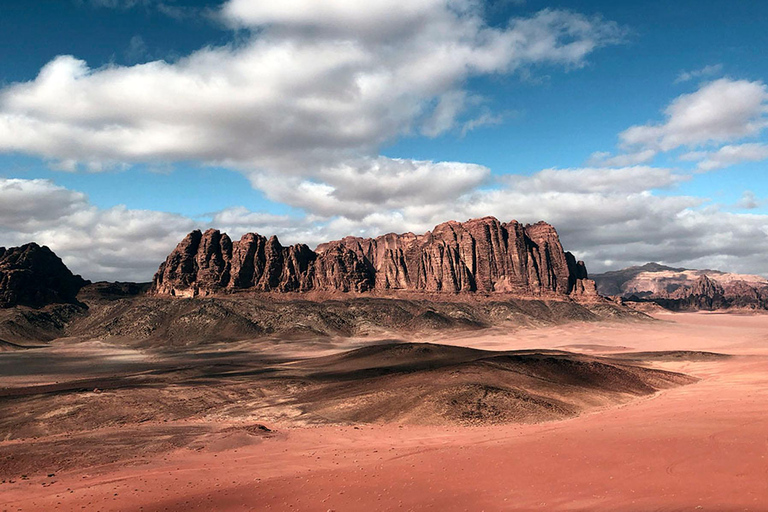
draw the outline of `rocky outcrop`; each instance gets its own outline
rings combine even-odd
[[[670,310],[714,310],[731,308],[768,309],[768,280],[760,276],[729,273],[713,270],[696,270],[669,267],[653,263],[593,276],[598,290],[605,295],[610,295],[634,302],[643,301],[656,303]]]
[[[35,243],[30,243],[20,247],[0,248],[0,307],[6,308],[20,305],[38,308],[49,304],[68,303],[77,303],[76,296],[78,292],[87,282],[77,275],[73,275],[61,260],[46,246],[40,246]]]
[[[152,292],[156,295],[187,296],[203,296],[240,290],[295,292],[321,291],[361,292],[394,290],[441,293],[478,292],[484,293],[505,292],[522,295],[595,295],[594,283],[589,280],[585,266],[564,250],[553,227],[543,222],[525,226],[515,221],[503,223],[491,217],[463,222],[447,222],[422,235],[410,233],[385,235],[375,238],[350,237],[319,245],[314,252],[304,244],[283,247],[274,236],[268,239],[258,234],[248,233],[235,243],[217,230],[191,232],[167,258],[154,277]]]

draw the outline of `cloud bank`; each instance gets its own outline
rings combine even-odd
[[[505,221],[534,222],[543,219],[555,224],[567,248],[586,260],[591,272],[652,261],[695,267],[719,267],[741,272],[765,273],[764,256],[768,250],[768,215],[731,213],[715,206],[703,205],[703,199],[678,195],[653,195],[653,189],[674,187],[685,178],[669,170],[641,167],[614,169],[548,169],[530,176],[510,176],[492,188],[455,191],[450,201],[418,202],[352,216],[325,217],[313,213],[299,218],[254,212],[240,206],[213,213],[208,220],[195,220],[168,213],[119,207],[99,210],[83,194],[57,186],[46,180],[0,179],[0,237],[6,245],[17,245],[33,240],[52,247],[72,269],[90,279],[149,280],[162,260],[186,233],[195,228],[217,227],[236,237],[252,230],[266,235],[277,234],[283,243],[305,243],[312,245],[349,235],[375,236],[389,232],[423,232],[448,219],[464,220],[492,214]],[[746,208],[757,206],[753,195],[744,196],[751,201],[740,206]]]

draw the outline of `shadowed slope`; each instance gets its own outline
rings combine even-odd
[[[691,383],[697,380],[685,375],[639,367],[605,358],[598,358],[564,352],[531,350],[500,353],[439,345],[406,343],[368,347],[343,354],[306,362],[302,365],[320,369],[314,376],[330,384],[299,397],[305,411],[333,422],[398,422],[424,424],[471,424],[548,421],[570,417],[590,408],[620,403],[670,387]]]

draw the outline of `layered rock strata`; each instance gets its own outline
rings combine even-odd
[[[479,292],[483,293],[504,292],[522,295],[596,295],[594,283],[589,280],[584,264],[563,249],[555,228],[543,222],[525,226],[515,221],[504,224],[491,216],[462,223],[453,221],[441,224],[425,234],[389,234],[374,238],[349,237],[320,245],[314,251],[304,244],[283,247],[275,236],[269,238],[249,232],[236,242],[217,230],[195,231],[186,236],[160,267],[154,278],[152,294],[171,296],[203,296],[240,290],[291,292],[322,291],[361,292],[399,290],[417,292]]]

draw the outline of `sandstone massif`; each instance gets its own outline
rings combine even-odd
[[[0,248],[0,307],[5,308],[16,306],[24,306],[39,308],[49,304],[72,304],[77,303],[76,297],[79,291],[87,282],[78,275],[73,275],[59,257],[47,247],[32,242],[19,247]]]
[[[592,276],[601,295],[618,297],[629,302],[653,302],[667,309],[678,311],[691,310],[713,310],[733,308],[752,309],[768,309],[768,279],[761,276],[730,273],[714,270],[697,270],[664,266],[656,262]]]
[[[385,235],[376,239],[346,238],[311,249],[305,245],[282,246],[277,239],[247,233],[238,243],[216,230],[190,232],[161,266],[152,284],[89,282],[72,274],[51,250],[34,244],[0,251],[0,293],[5,307],[0,310],[0,350],[15,350],[65,338],[71,341],[108,340],[112,343],[163,348],[245,340],[331,339],[454,330],[473,330],[502,326],[510,328],[559,324],[571,321],[642,320],[647,316],[598,297],[583,264],[563,250],[555,230],[545,222],[527,226],[485,218],[462,223],[448,222],[423,235]],[[569,300],[575,296],[590,300]]]
[[[449,221],[424,234],[388,234],[374,238],[349,237],[319,245],[314,251],[304,244],[282,246],[275,235],[269,238],[253,233],[246,234],[238,241],[233,242],[228,235],[217,230],[193,231],[184,238],[161,265],[154,277],[151,293],[157,296],[200,297],[245,290],[271,292],[389,292],[393,291],[443,293],[477,292],[482,293],[502,292],[522,296],[596,296],[594,281],[589,280],[585,265],[563,249],[555,228],[543,222],[525,226],[515,221],[503,223],[492,216],[463,222]]]

